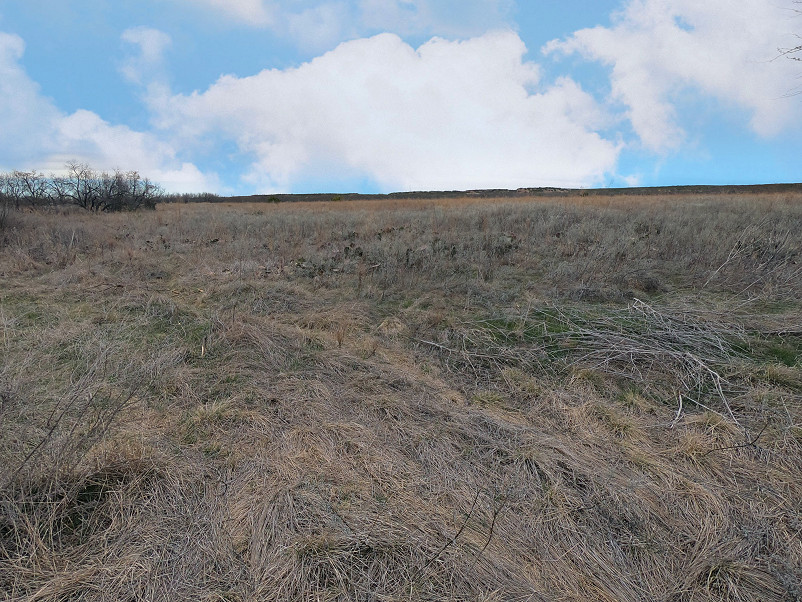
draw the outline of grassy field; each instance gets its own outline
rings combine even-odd
[[[417,600],[782,601],[802,599],[802,194],[550,199],[463,199],[274,204],[163,205],[150,212],[97,215],[75,212],[11,213],[0,231],[0,600]]]

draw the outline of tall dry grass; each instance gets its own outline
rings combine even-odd
[[[8,600],[119,599],[333,600],[798,600],[802,598],[802,397],[799,241],[802,210],[798,197],[762,196],[653,199],[465,200],[248,205],[171,205],[149,213],[90,216],[78,212],[19,214],[0,235],[0,592]]]

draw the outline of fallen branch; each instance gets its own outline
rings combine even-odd
[[[761,429],[757,435],[746,443],[742,444],[727,446],[720,447],[709,450],[702,455],[703,457],[709,454],[714,452],[727,450],[732,449],[738,449],[746,447],[756,447],[757,442],[764,432],[770,423],[768,421]]]

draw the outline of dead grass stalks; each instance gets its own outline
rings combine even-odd
[[[249,205],[172,205],[150,213],[91,216],[80,213],[20,213],[0,237],[0,529],[0,598],[12,600],[182,600],[541,601],[790,602],[802,599],[802,356],[799,259],[793,236],[802,223],[799,198],[689,197],[414,201]]]

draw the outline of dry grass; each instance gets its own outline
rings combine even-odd
[[[581,600],[802,600],[802,247],[802,205],[797,197],[760,195],[751,197],[589,198],[549,200],[479,200],[161,206],[156,212],[89,216],[79,212],[14,214],[0,236],[0,598],[10,600]]]

